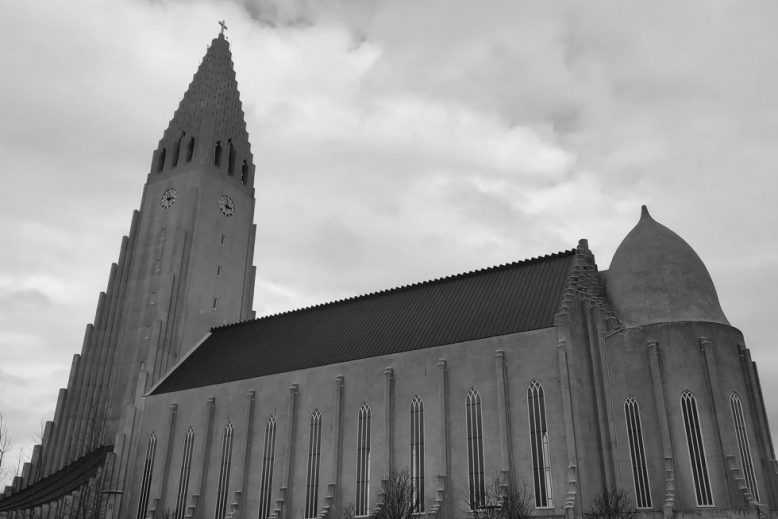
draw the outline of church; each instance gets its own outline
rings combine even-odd
[[[778,512],[778,470],[758,374],[741,332],[727,321],[705,263],[681,237],[654,219],[645,206],[604,271],[599,269],[586,240],[547,255],[259,318],[254,315],[254,164],[228,41],[220,33],[212,42],[154,152],[142,196],[83,341],[81,352],[73,357],[68,385],[59,391],[55,413],[23,471],[0,496],[0,519],[51,519],[84,517],[206,519],[296,519],[366,517],[380,509],[386,498],[382,485],[397,470],[407,474],[417,518],[462,519],[489,505],[489,488],[498,480],[502,492],[524,491],[532,517],[581,518],[604,488],[623,489],[641,517],[760,517]]]

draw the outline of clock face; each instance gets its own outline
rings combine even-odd
[[[231,197],[227,195],[223,195],[219,201],[219,206],[222,213],[227,217],[232,216],[235,212],[235,204]]]
[[[174,188],[168,188],[163,194],[160,201],[161,206],[163,209],[167,209],[171,207],[175,203],[176,197],[176,192]]]

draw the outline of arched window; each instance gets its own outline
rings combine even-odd
[[[414,510],[414,512],[419,513],[424,512],[424,434],[423,401],[416,395],[412,400],[410,406],[410,449],[411,457],[410,461]]]
[[[466,416],[467,430],[468,462],[469,504],[472,511],[484,506],[485,500],[483,447],[481,405],[480,394],[472,387],[467,391],[466,402]]]
[[[172,167],[177,167],[179,161],[182,141],[185,137],[185,131],[177,140],[174,147],[172,162]]]
[[[686,390],[681,395],[681,405],[688,447],[698,506],[712,506],[713,502],[701,430],[695,397],[690,391]]]
[[[363,403],[360,408],[358,414],[357,458],[357,464],[356,473],[357,477],[355,516],[364,516],[368,515],[369,505],[370,448],[370,440],[371,410],[367,403]]]
[[[214,164],[217,168],[221,166],[222,158],[222,147],[220,141],[217,141],[215,146],[214,155]]]
[[[232,423],[228,421],[224,429],[223,436],[222,454],[217,491],[215,519],[223,519],[226,517],[227,505],[227,498],[229,485],[233,437],[234,431]]]
[[[164,168],[166,160],[166,148],[164,147],[158,151],[157,160],[156,170],[157,172],[161,172]]]
[[[234,175],[235,167],[236,153],[235,148],[230,138],[228,142],[229,149],[228,154],[228,173],[231,177]]]
[[[533,380],[528,387],[527,398],[528,402],[529,424],[533,466],[533,477],[535,504],[536,508],[549,508],[553,507],[551,470],[550,469],[550,453],[545,408],[543,387],[537,382]]]
[[[733,392],[730,397],[730,401],[741,460],[744,475],[746,483],[754,498],[758,501],[759,497],[754,468],[750,450],[743,410],[741,401],[737,393]]]
[[[187,146],[186,157],[186,161],[187,163],[191,161],[193,157],[194,149],[195,145],[195,141],[194,137],[190,137]]]
[[[182,461],[176,502],[175,519],[182,519],[185,517],[188,488],[191,466],[194,437],[193,427],[189,427],[186,434],[184,444]]]
[[[247,161],[244,160],[242,163],[241,170],[241,183],[245,185],[246,183],[247,185],[249,169]]]
[[[317,516],[318,500],[319,474],[320,453],[321,439],[321,415],[317,409],[311,414],[310,425],[309,452],[307,471],[307,486],[305,516],[306,519],[314,518]]]
[[[153,472],[153,468],[155,456],[157,437],[155,432],[151,432],[147,445],[147,451],[145,459],[143,476],[141,484],[137,514],[137,519],[145,519],[147,513],[150,488]]]
[[[271,415],[266,424],[265,433],[261,482],[260,503],[260,510],[259,519],[267,519],[271,512],[272,481],[274,462],[274,453],[276,433],[276,419]]]
[[[633,480],[635,489],[636,503],[638,508],[651,508],[651,499],[642,432],[642,427],[638,403],[634,397],[630,396],[626,400],[624,406],[626,425],[629,439],[630,453],[633,472]]]

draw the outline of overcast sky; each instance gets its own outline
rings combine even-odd
[[[226,21],[256,166],[257,280],[254,308],[264,314],[573,248],[580,238],[587,238],[601,269],[606,269],[619,242],[637,221],[645,202],[655,218],[688,240],[709,268],[728,319],[743,332],[760,370],[772,425],[778,428],[778,353],[770,330],[777,318],[774,292],[778,287],[778,220],[773,199],[778,188],[778,3],[721,1],[667,2],[370,1],[366,0],[256,1],[0,1],[0,284],[0,406],[16,443],[30,449],[41,422],[52,418],[58,388],[65,386],[73,353],[80,351],[85,324],[89,322],[140,197],[152,153],[222,19]]]

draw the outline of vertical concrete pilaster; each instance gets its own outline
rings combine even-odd
[[[649,366],[654,396],[654,401],[657,412],[665,465],[665,497],[663,505],[664,519],[672,519],[675,502],[675,480],[674,455],[668,420],[666,400],[662,379],[657,342],[652,340],[647,343],[646,347],[649,359]]]
[[[394,403],[394,374],[392,368],[388,367],[384,371],[385,378],[384,393],[385,432],[385,453],[384,451],[385,460],[384,465],[386,469],[386,475],[390,474],[394,467],[394,459],[393,455],[394,451],[393,425]]]
[[[504,484],[507,484],[511,489],[515,490],[512,441],[510,413],[508,380],[506,376],[505,353],[503,350],[497,350],[494,355],[495,361],[497,403],[498,411],[498,432],[500,445],[501,463],[500,469]]]

